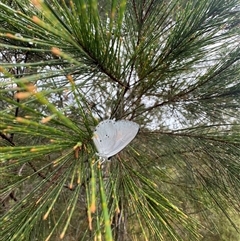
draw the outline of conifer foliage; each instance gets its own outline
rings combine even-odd
[[[0,2],[0,207],[0,240],[6,241],[47,240],[114,240],[118,241],[139,240],[207,240],[203,237],[217,234],[217,217],[224,217],[228,226],[232,226],[237,233],[238,221],[233,218],[240,208],[240,69],[239,0],[169,0],[31,0],[5,0]],[[92,139],[95,126],[103,119],[130,120],[140,124],[140,130],[135,139],[125,148],[109,160],[101,163]]]

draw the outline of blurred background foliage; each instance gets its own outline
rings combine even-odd
[[[0,4],[0,198],[0,240],[122,240],[170,240],[239,241],[240,141],[240,73],[239,0],[207,0],[197,1],[173,0],[169,1],[161,0],[100,0],[44,0],[2,0]],[[92,134],[96,125],[103,119],[126,119],[134,121],[142,127],[132,143],[109,161],[100,165],[92,139]]]

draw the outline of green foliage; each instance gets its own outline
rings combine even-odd
[[[239,223],[233,216],[239,210],[240,172],[240,125],[239,121],[240,109],[239,60],[240,56],[239,35],[239,0],[170,1],[116,0],[109,1],[85,0],[59,1],[19,0],[0,2],[0,136],[0,198],[2,202],[0,221],[0,240],[134,240],[203,240],[205,236],[216,235],[221,226],[216,219],[222,215],[232,225],[229,229],[237,230]],[[92,133],[98,122],[105,118],[128,119],[137,122],[142,128],[132,143],[109,161],[101,165],[92,141]],[[227,232],[222,231],[222,241]]]

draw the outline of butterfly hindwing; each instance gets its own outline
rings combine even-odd
[[[99,123],[99,124],[96,128],[94,133],[93,140],[99,155],[103,157],[108,157],[108,153],[114,148],[114,142],[116,134],[115,121],[113,120],[106,120]]]

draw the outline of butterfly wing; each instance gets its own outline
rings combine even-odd
[[[96,147],[99,156],[104,158],[108,158],[113,155],[110,154],[114,148],[116,137],[117,131],[116,126],[116,122],[113,120],[106,120],[101,122],[100,122],[98,126],[96,128],[94,132],[93,139],[93,141]]]
[[[139,129],[139,125],[131,121],[123,120],[118,121],[116,122],[113,120],[106,120],[99,123],[94,132],[93,139],[93,141],[100,157],[107,158],[113,156],[119,152],[125,147],[133,140],[137,133]]]
[[[124,120],[120,120],[115,123],[116,131],[114,142],[114,144],[115,145],[111,146],[111,150],[108,153],[109,156],[112,156],[116,154],[126,147],[135,137],[137,134],[139,129],[139,125],[137,123],[130,121]]]

